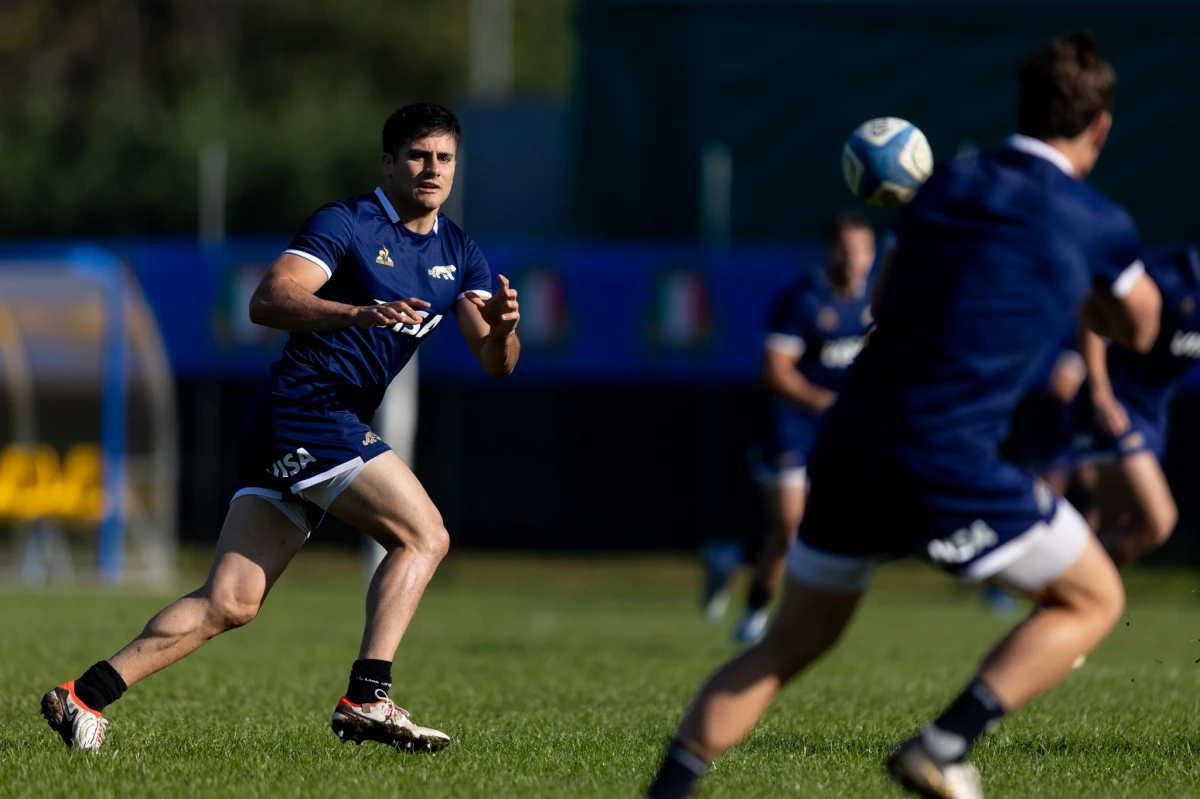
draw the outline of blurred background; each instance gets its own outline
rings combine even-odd
[[[1030,49],[1072,25],[1094,30],[1120,78],[1116,125],[1093,182],[1131,210],[1149,244],[1166,245],[1200,241],[1200,221],[1191,204],[1200,169],[1187,143],[1200,121],[1192,96],[1200,74],[1193,52],[1200,8],[1185,2],[1094,0],[1083,2],[790,2],[786,0],[244,0],[12,0],[0,6],[0,457],[2,574],[38,582],[98,573],[109,580],[170,580],[180,543],[211,547],[234,489],[234,444],[241,413],[282,346],[283,335],[249,324],[246,303],[263,272],[308,214],[327,201],[370,191],[379,183],[379,131],[390,110],[418,99],[447,104],[464,126],[458,178],[447,213],[480,243],[493,268],[521,290],[523,354],[516,374],[501,383],[485,377],[455,333],[432,335],[421,349],[418,381],[392,403],[393,446],[405,453],[442,511],[457,548],[562,551],[694,550],[710,538],[757,539],[762,523],[746,452],[758,406],[762,331],[770,298],[800,272],[822,264],[821,231],[833,214],[857,207],[840,178],[840,147],[848,132],[871,116],[903,116],[924,129],[938,161],[1000,142],[1012,129],[1016,63]],[[1166,467],[1181,509],[1181,526],[1159,560],[1195,563],[1200,507],[1188,487],[1200,480],[1198,395],[1188,390],[1176,403]],[[312,544],[355,548],[355,532],[325,522]],[[882,235],[890,219],[880,211],[869,218]]]

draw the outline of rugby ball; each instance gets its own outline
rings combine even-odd
[[[933,159],[931,149],[924,134],[910,122],[896,117],[883,117],[870,120],[859,126],[846,140],[842,154],[843,175],[847,185],[853,194],[873,206],[886,207],[901,205],[911,200],[933,170]]]

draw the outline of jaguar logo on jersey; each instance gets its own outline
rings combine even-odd
[[[927,546],[927,551],[931,559],[941,563],[956,564],[966,563],[977,557],[985,550],[996,545],[999,539],[997,533],[982,520],[978,519],[968,527],[957,531],[947,538],[932,540]]]
[[[368,446],[380,442],[381,438],[372,431],[368,431],[362,443],[363,446]]]
[[[829,332],[835,329],[839,323],[839,317],[837,312],[832,306],[824,306],[817,314],[816,321],[818,328],[825,332]]]
[[[455,265],[437,265],[428,270],[428,274],[432,277],[448,280],[453,280],[456,269]]]
[[[269,470],[276,477],[295,476],[309,464],[317,460],[309,454],[305,448],[301,447],[294,453],[289,453],[275,462]]]
[[[387,248],[380,248],[375,262],[380,265],[384,265],[393,268],[394,264]]]
[[[1193,296],[1189,295],[1184,297],[1180,303],[1179,310],[1181,315],[1186,316],[1191,316],[1195,310],[1195,300]]]
[[[845,369],[854,361],[863,348],[863,337],[851,336],[830,340],[823,345],[820,354],[821,364],[827,368],[834,369]]]
[[[1182,358],[1200,358],[1200,333],[1192,332],[1176,331],[1171,339],[1170,348],[1171,355]]]

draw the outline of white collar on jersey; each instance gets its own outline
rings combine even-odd
[[[1042,140],[1019,134],[1013,134],[1006,139],[1006,145],[1012,149],[1047,160],[1056,166],[1067,175],[1075,177],[1075,170],[1067,156]]]
[[[401,221],[398,215],[382,187],[376,187],[375,194],[392,224],[397,224]],[[436,214],[432,230],[434,234],[438,234],[438,219]]]

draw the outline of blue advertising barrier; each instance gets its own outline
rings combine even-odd
[[[757,379],[766,313],[774,294],[803,271],[820,268],[822,253],[819,243],[712,248],[682,244],[590,243],[527,241],[487,242],[480,242],[495,275],[504,274],[520,292],[522,357],[512,380],[544,383],[571,382],[751,383]],[[175,375],[182,378],[261,378],[280,352],[286,334],[253,325],[247,315],[248,300],[268,266],[288,244],[284,238],[236,238],[219,247],[206,248],[189,239],[106,240],[103,245],[130,264],[159,320]],[[459,336],[444,325],[422,344],[421,376],[427,380],[488,381]],[[12,252],[61,252],[63,243],[0,246],[0,256]],[[1191,373],[1187,387],[1200,388],[1200,373]]]
[[[758,373],[761,336],[767,308],[774,294],[804,269],[819,266],[822,251],[818,245],[737,247],[725,249],[664,245],[590,245],[535,242],[481,243],[494,275],[504,274],[521,294],[522,359],[513,379],[524,381],[753,381]],[[246,310],[249,298],[266,268],[288,244],[284,239],[233,239],[220,248],[204,248],[191,241],[153,240],[105,242],[132,266],[159,320],[176,375],[182,377],[259,377],[278,356],[284,335],[249,323]],[[445,327],[422,343],[422,378],[488,381],[459,336]]]

